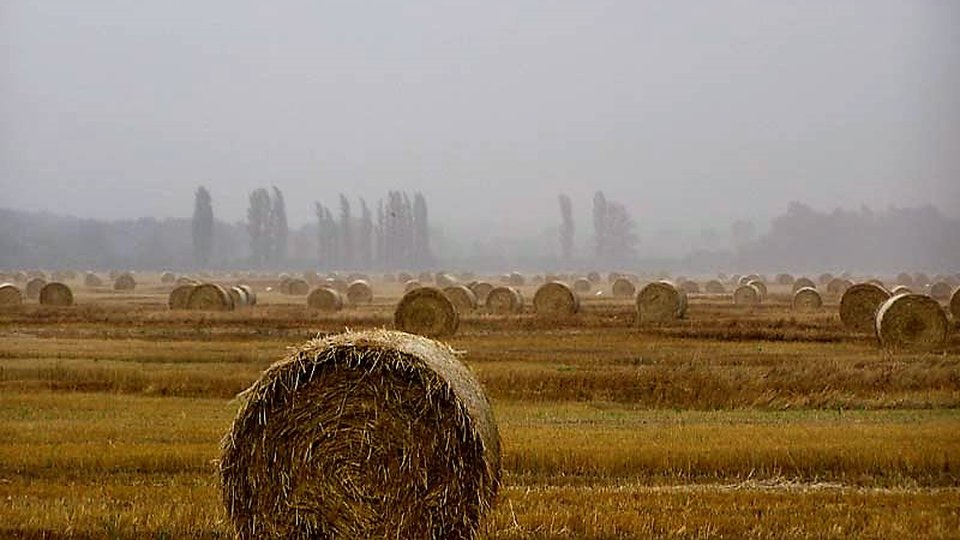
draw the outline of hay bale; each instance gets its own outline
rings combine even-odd
[[[136,281],[132,274],[128,273],[123,273],[118,275],[114,280],[113,289],[117,291],[133,291],[136,287]]]
[[[484,281],[478,281],[468,286],[477,298],[478,305],[485,305],[487,297],[494,288],[494,286],[488,282]]]
[[[809,311],[818,309],[822,307],[823,303],[821,295],[815,288],[809,287],[803,287],[795,292],[793,299],[792,306],[795,311]]]
[[[43,287],[47,283],[45,279],[39,277],[35,277],[28,280],[26,286],[26,296],[28,299],[35,300],[39,298],[40,292]]]
[[[438,272],[435,277],[435,282],[438,288],[442,289],[453,286],[459,284],[456,278],[449,274],[444,272]]]
[[[163,284],[171,284],[177,281],[177,276],[172,272],[168,271],[164,271],[160,277],[160,282]]]
[[[329,287],[323,286],[316,288],[309,293],[306,300],[308,308],[329,312],[333,312],[341,310],[343,306],[343,298],[339,291]]]
[[[690,280],[685,280],[679,283],[679,287],[687,294],[699,294],[701,291],[699,284],[697,282]]]
[[[286,286],[282,289],[285,294],[299,296],[307,295],[310,291],[310,285],[305,280],[298,278],[290,278],[284,282]]]
[[[613,297],[622,298],[633,298],[636,293],[636,286],[628,278],[620,277],[613,281],[612,288]]]
[[[616,280],[622,278],[620,277],[625,277],[619,272],[614,272],[616,271],[608,273],[607,278],[607,283],[608,283],[612,285]]]
[[[452,302],[438,289],[431,287],[420,287],[405,294],[397,305],[394,315],[395,327],[399,330],[429,337],[440,337],[453,335],[459,327],[459,316]]]
[[[103,287],[103,280],[96,274],[92,272],[87,272],[84,276],[84,285],[87,287]]]
[[[346,294],[349,287],[349,282],[341,278],[335,277],[328,277],[322,282],[323,286],[336,290],[342,294]]]
[[[562,282],[550,282],[542,285],[537,289],[533,298],[533,304],[537,316],[545,318],[562,318],[571,317],[580,311],[580,298],[572,289]]]
[[[253,306],[257,304],[257,297],[256,293],[250,285],[242,284],[237,286],[242,289],[243,289],[247,297],[247,301],[249,306]]]
[[[891,290],[891,295],[911,294],[914,292],[910,288],[902,285],[898,285]]]
[[[780,285],[791,285],[794,283],[795,279],[793,276],[787,273],[781,273],[776,276],[776,283]]]
[[[231,301],[235,309],[237,308],[246,307],[248,304],[248,299],[245,290],[239,287],[234,286],[226,289],[231,298]]]
[[[510,314],[519,313],[523,310],[524,301],[523,297],[519,291],[513,287],[507,286],[500,286],[492,289],[486,297],[485,306],[489,313],[498,314]]]
[[[466,313],[474,311],[478,306],[477,298],[473,291],[462,285],[452,285],[443,289],[444,294],[454,306],[458,313]]]
[[[708,281],[705,285],[705,289],[706,293],[713,294],[725,294],[726,290],[722,282],[718,279],[714,279]]]
[[[683,318],[687,307],[687,300],[686,293],[669,281],[662,280],[649,283],[643,287],[637,295],[636,302],[639,323],[668,321]]]
[[[754,286],[761,294],[761,301],[767,297],[768,291],[766,284],[760,280],[752,280],[747,284]]]
[[[187,301],[187,309],[191,310],[212,311],[228,311],[233,309],[233,303],[229,294],[224,288],[217,284],[213,283],[205,283],[194,286],[189,295]]]
[[[739,286],[746,286],[751,280],[750,276],[740,276],[736,282],[738,287]]]
[[[950,304],[950,311],[955,321],[960,321],[960,288],[957,288],[953,293],[951,297]]]
[[[807,287],[817,289],[816,283],[812,280],[808,278],[804,277],[800,277],[793,282],[792,287],[792,292],[795,294],[799,289]]]
[[[0,307],[13,307],[22,305],[23,301],[23,296],[20,290],[13,283],[4,283],[0,285]]]
[[[872,283],[886,289],[887,288],[884,282],[881,280],[877,278],[873,278],[866,281],[869,283]]]
[[[508,277],[507,284],[513,287],[519,287],[525,285],[526,281],[525,277],[520,273],[515,271],[510,273]]]
[[[909,273],[905,272],[902,272],[897,275],[895,281],[897,284],[902,285],[906,287],[910,287],[914,285],[913,277]]]
[[[74,298],[71,289],[67,285],[60,282],[49,282],[42,287],[39,293],[39,301],[41,305],[54,306],[72,306],[74,302]]]
[[[182,284],[176,286],[170,293],[168,297],[168,305],[171,310],[179,310],[188,309],[188,302],[190,294],[195,285],[191,284]]]
[[[929,296],[937,300],[944,301],[950,299],[952,290],[950,284],[944,281],[939,281],[930,286]]]
[[[589,293],[593,284],[587,279],[583,278],[579,278],[573,282],[573,290],[579,293]]]
[[[407,293],[411,291],[422,287],[422,284],[417,280],[409,280],[405,282],[404,288],[404,292]]]
[[[827,286],[835,277],[830,273],[822,273],[818,278],[818,283],[822,286]]]
[[[857,332],[868,332],[875,328],[877,310],[881,304],[891,297],[891,293],[885,289],[873,283],[859,283],[847,289],[841,298],[839,310],[841,321],[849,330]]]
[[[307,342],[267,370],[241,397],[241,408],[221,443],[219,466],[223,504],[238,538],[342,538],[463,539],[476,537],[482,516],[493,506],[500,485],[501,455],[498,428],[482,386],[449,346],[422,337],[393,331],[375,330],[358,333],[347,333]]]
[[[827,285],[827,292],[831,294],[838,295],[843,295],[847,289],[853,286],[852,282],[846,279],[840,278],[833,278]]]
[[[744,278],[740,275],[738,274],[732,274],[729,279],[729,283],[732,285],[738,286],[742,283],[739,282]],[[746,284],[745,282],[741,284]]]
[[[881,345],[887,348],[928,350],[942,347],[946,340],[948,329],[948,321],[943,309],[937,301],[927,296],[916,294],[907,294],[890,297],[882,303],[875,315],[875,331]]]
[[[372,303],[373,297],[373,292],[369,283],[365,280],[354,280],[348,287],[346,292],[346,296],[349,303],[355,305]]]
[[[601,277],[600,273],[595,271],[592,271],[588,273],[586,277],[589,282],[596,284],[601,282]]]
[[[733,297],[734,304],[740,306],[756,306],[760,304],[763,298],[762,292],[753,284],[739,286],[734,292]]]

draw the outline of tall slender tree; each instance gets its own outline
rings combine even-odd
[[[200,186],[195,193],[195,203],[192,221],[192,231],[194,255],[194,262],[198,267],[205,268],[209,265],[213,245],[214,219],[211,196],[205,186]]]
[[[354,268],[355,263],[354,252],[354,240],[351,210],[349,202],[345,195],[340,194],[340,224],[339,228],[340,236],[340,258],[344,268]]]
[[[427,204],[424,196],[420,192],[416,192],[414,198],[412,212],[412,244],[413,257],[418,266],[427,267],[432,265],[432,258],[429,245],[429,229]]]
[[[270,257],[275,264],[281,264],[286,260],[287,256],[288,237],[289,233],[284,197],[280,189],[273,185],[273,197],[271,202],[270,225],[271,249]]]
[[[372,265],[373,225],[372,214],[365,200],[360,198],[361,215],[358,229],[359,239],[357,243],[358,251],[358,262],[362,269],[366,270],[370,269]]]
[[[607,249],[607,203],[606,198],[602,191],[597,191],[594,196],[593,201],[593,218],[595,242],[595,253],[598,258],[602,258],[606,255]]]
[[[559,200],[561,219],[561,224],[559,229],[561,253],[561,261],[565,264],[569,264],[572,260],[574,233],[575,232],[572,211],[572,203],[570,197],[565,194],[559,194]]]
[[[270,255],[271,237],[271,229],[270,225],[272,208],[269,192],[263,188],[258,188],[252,192],[249,198],[249,205],[247,213],[247,229],[249,234],[251,253],[251,261],[254,267],[259,268],[264,267]]]

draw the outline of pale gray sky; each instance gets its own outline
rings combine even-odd
[[[556,1],[283,1],[137,2],[93,0],[0,1],[0,206],[91,217],[189,216],[198,183],[212,190],[217,217],[233,222],[245,214],[247,194],[258,186],[275,184],[285,192],[291,225],[312,221],[313,200],[333,205],[339,192],[374,201],[390,189],[422,190],[428,197],[433,222],[461,230],[537,230],[558,221],[557,192],[573,195],[581,230],[589,228],[590,196],[597,188],[628,206],[641,228],[719,226],[741,217],[763,222],[797,199],[818,208],[934,204],[949,215],[960,216],[960,3],[954,0]]]

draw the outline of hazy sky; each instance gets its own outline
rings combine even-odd
[[[934,204],[949,215],[960,216],[960,2],[911,0],[599,1],[458,1],[144,2],[86,0],[0,1],[0,207],[46,210],[86,217],[190,216],[197,184],[210,188],[218,218],[234,221],[244,216],[250,190],[274,183],[285,192],[291,225],[312,221],[314,200],[335,206],[338,192],[373,202],[390,189],[422,190],[427,196],[434,221],[456,229],[537,230],[557,221],[557,192],[573,196],[581,230],[586,228],[591,195],[598,188],[628,206],[640,227],[726,225],[741,217],[763,222],[797,199],[818,208]]]

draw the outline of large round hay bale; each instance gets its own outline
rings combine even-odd
[[[808,278],[804,277],[800,277],[793,282],[792,287],[792,292],[796,293],[799,289],[807,287],[817,289],[816,283],[812,280]]]
[[[177,281],[177,276],[172,272],[168,271],[164,271],[160,277],[160,282],[164,284],[171,284]]]
[[[668,321],[683,318],[687,307],[687,294],[670,282],[662,280],[649,283],[643,287],[637,295],[636,302],[639,323]]]
[[[0,307],[7,307],[20,306],[23,302],[23,296],[19,288],[17,288],[14,284],[8,283],[0,284]]]
[[[267,538],[342,538],[465,539],[476,537],[482,516],[491,508],[500,485],[501,457],[499,433],[493,413],[480,383],[449,346],[422,337],[394,331],[375,330],[358,333],[347,333],[309,341],[269,368],[241,397],[241,407],[222,443],[219,465],[223,503],[238,538],[245,540]]]
[[[404,292],[406,293],[419,288],[423,286],[419,280],[412,279],[405,282],[404,287]]]
[[[787,273],[781,273],[776,276],[776,283],[780,285],[792,285],[795,280],[793,276]]]
[[[307,295],[310,291],[310,286],[308,282],[299,278],[291,278],[285,281],[286,285],[284,289],[284,292],[289,295],[302,296]]]
[[[706,282],[705,287],[705,292],[711,294],[722,294],[726,292],[723,282],[717,279],[713,279]]]
[[[895,281],[896,283],[903,286],[910,287],[914,285],[914,281],[912,276],[906,272],[902,272],[897,275]]]
[[[809,287],[804,287],[795,292],[794,295],[792,305],[793,309],[797,311],[808,311],[815,310],[822,307],[823,303],[821,295],[815,288]]]
[[[54,306],[72,306],[74,302],[73,294],[69,286],[60,282],[49,282],[42,287],[39,293],[39,302],[41,305]]]
[[[955,321],[960,321],[960,288],[957,288],[953,293],[951,297],[950,304],[950,311]]]
[[[761,301],[767,297],[768,291],[766,284],[760,280],[752,280],[747,284],[754,286],[761,294]]]
[[[188,308],[188,302],[190,294],[195,285],[191,284],[182,284],[176,286],[170,293],[168,297],[168,305],[171,310],[180,310]]]
[[[492,289],[487,295],[485,305],[487,312],[495,314],[512,314],[521,312],[524,304],[524,300],[520,292],[515,288],[508,286],[500,286]]]
[[[121,273],[114,280],[113,289],[119,291],[133,291],[136,287],[136,281],[132,274],[128,273]]]
[[[898,349],[932,349],[940,347],[945,343],[948,330],[948,320],[939,302],[927,296],[916,294],[905,294],[891,297],[883,302],[877,311],[874,321],[876,334],[882,346]]]
[[[449,274],[444,272],[438,272],[435,277],[435,282],[438,288],[442,289],[453,286],[459,284],[456,278]]]
[[[451,302],[459,313],[469,313],[476,309],[478,304],[476,296],[472,290],[462,285],[452,285],[443,289],[443,293]]]
[[[249,305],[248,299],[245,290],[239,287],[236,286],[226,289],[231,298],[231,301],[235,309],[238,308],[245,307]]]
[[[834,278],[833,274],[829,273],[821,273],[817,280],[820,285],[825,286],[829,284]]]
[[[875,328],[877,310],[881,304],[891,297],[891,293],[878,285],[871,283],[859,283],[847,289],[841,298],[839,310],[841,321],[849,330],[857,332],[868,332]]]
[[[914,292],[910,288],[902,285],[898,285],[891,290],[891,295],[911,294]]]
[[[40,292],[43,287],[47,283],[45,279],[38,277],[30,278],[27,282],[25,289],[26,291],[26,296],[28,299],[35,300],[39,298]]]
[[[373,293],[372,288],[366,280],[354,280],[348,287],[346,293],[347,301],[351,304],[355,305],[372,303],[373,297]]]
[[[405,294],[397,305],[394,315],[394,322],[397,329],[402,331],[430,337],[441,337],[453,335],[459,327],[459,316],[452,302],[439,290],[433,287],[420,287]]]
[[[485,305],[487,297],[494,287],[491,283],[484,281],[478,281],[471,284],[469,287],[477,297],[478,305]]]
[[[944,301],[950,299],[952,290],[950,284],[944,281],[939,281],[930,286],[929,296],[934,299]]]
[[[613,281],[612,288],[613,296],[619,298],[633,298],[636,293],[636,286],[628,278],[620,277]]]
[[[587,279],[583,278],[579,278],[573,282],[573,290],[579,293],[589,293],[593,284]]]
[[[842,278],[833,278],[827,285],[827,292],[831,294],[838,295],[842,295],[848,289],[853,286],[852,282],[846,279]]]
[[[548,318],[562,318],[572,316],[579,312],[580,306],[579,296],[565,284],[560,282],[549,282],[540,286],[535,293],[533,300],[534,309],[538,316]]]
[[[238,287],[243,289],[247,297],[247,301],[249,306],[253,306],[257,304],[257,294],[251,286],[244,284],[238,285]]]
[[[217,284],[213,283],[204,283],[199,285],[194,286],[189,295],[187,301],[187,309],[205,311],[227,311],[233,309],[233,303],[229,294],[224,288]]]
[[[698,283],[692,280],[685,280],[680,282],[679,286],[685,293],[690,294],[699,294],[701,291],[700,287]]]
[[[759,288],[752,284],[738,286],[733,295],[734,304],[740,306],[755,306],[761,303],[763,295]]]
[[[307,306],[313,309],[330,312],[338,311],[342,309],[344,303],[343,298],[339,291],[329,287],[322,286],[314,289],[307,295]]]

